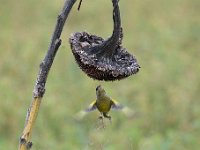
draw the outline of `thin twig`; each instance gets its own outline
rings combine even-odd
[[[82,2],[82,0],[80,0],[79,3],[77,10],[78,9],[79,12]]]
[[[61,44],[61,40],[60,37],[66,20],[70,12],[72,7],[76,1],[77,0],[66,0],[63,8],[61,12],[58,16],[57,21],[51,40],[50,45],[47,52],[45,57],[40,65],[40,69],[38,74],[33,92],[33,98],[30,106],[28,110],[26,118],[25,125],[22,135],[20,138],[19,146],[19,150],[27,150],[31,149],[32,143],[30,140],[33,126],[37,117],[37,116],[40,106],[42,98],[45,92],[45,87],[47,78],[55,56]]]

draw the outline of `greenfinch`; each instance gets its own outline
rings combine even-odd
[[[122,105],[118,102],[111,98],[107,95],[105,90],[103,89],[101,85],[100,85],[96,87],[96,100],[91,103],[86,109],[81,111],[78,114],[77,112],[76,118],[77,120],[81,120],[87,113],[92,111],[97,110],[99,111],[101,115],[99,117],[100,119],[107,118],[111,121],[111,116],[107,113],[112,109],[120,110],[128,117],[132,117],[134,113],[131,109],[127,107]]]

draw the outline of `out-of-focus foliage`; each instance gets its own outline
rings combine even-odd
[[[69,17],[62,35],[62,45],[58,52],[48,78],[46,91],[36,123],[33,131],[32,140],[34,144],[32,149],[39,150],[46,149],[50,150],[61,149],[71,149],[96,150],[100,149],[113,150],[129,149],[132,150],[198,150],[200,146],[200,91],[200,21],[199,17],[200,11],[200,4],[199,0],[174,0],[162,1],[156,0],[152,1],[148,0],[120,0],[120,4],[122,20],[122,24],[124,28],[124,39],[123,44],[130,52],[135,54],[142,68],[139,73],[119,82],[101,82],[95,81],[87,77],[78,67],[73,58],[68,41],[70,33],[77,31],[87,31],[101,36],[107,38],[112,32],[112,8],[111,0],[84,0],[80,12],[74,7]],[[16,149],[18,145],[18,140],[22,131],[25,119],[26,111],[30,104],[32,96],[32,91],[40,63],[46,53],[52,32],[54,28],[57,15],[62,7],[63,1],[53,0],[30,0],[26,1],[22,0],[15,1],[7,0],[0,0],[0,94],[0,149],[5,150]],[[111,112],[113,120],[112,124],[108,124],[104,130],[98,130],[96,126],[98,114],[97,112],[91,113],[81,122],[75,122],[73,118],[74,114],[88,105],[90,101],[95,98],[95,88],[97,84],[102,84],[109,95],[138,112],[139,116],[132,120],[128,120],[122,113],[115,111]]]

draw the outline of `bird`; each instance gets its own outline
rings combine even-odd
[[[81,120],[86,114],[92,111],[98,110],[100,113],[99,119],[107,118],[108,119],[111,121],[111,117],[108,113],[111,109],[120,110],[128,117],[132,117],[134,115],[134,111],[132,111],[129,107],[125,106],[124,106],[115,100],[109,97],[106,92],[101,85],[98,85],[96,88],[96,100],[92,101],[88,107],[84,110],[81,111],[76,114],[76,118],[77,120]]]

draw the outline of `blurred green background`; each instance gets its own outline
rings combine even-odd
[[[76,31],[86,31],[107,38],[112,32],[112,7],[111,0],[83,0],[81,11],[77,12],[77,3],[73,8],[62,35],[62,44],[58,52],[48,78],[45,95],[43,99],[40,111],[32,134],[33,150],[53,150],[57,149],[62,150],[67,149],[78,150],[96,150],[100,149],[111,150],[190,150],[198,150],[200,146],[200,63],[200,21],[199,17],[200,11],[200,0],[153,0],[120,0],[120,6],[124,35],[123,46],[136,56],[142,68],[138,74],[123,80],[114,82],[101,82],[88,78],[78,67],[73,58],[68,41],[70,34]],[[17,149],[18,141],[23,129],[26,113],[32,98],[32,92],[41,61],[46,53],[57,16],[63,5],[64,1],[46,0],[13,1],[9,0],[0,0],[0,78],[0,150],[7,150]],[[81,122],[75,122],[73,118],[74,114],[88,105],[95,97],[95,87],[99,84],[103,85],[108,94],[123,104],[127,105],[140,114],[136,119],[129,120],[122,113],[115,111],[111,112],[113,120],[104,130],[97,130],[97,122],[98,112],[89,113]]]

